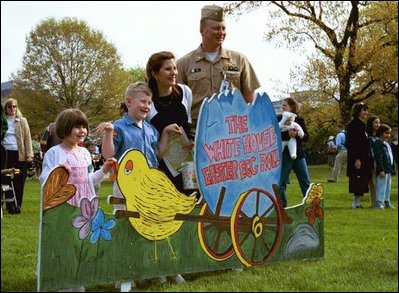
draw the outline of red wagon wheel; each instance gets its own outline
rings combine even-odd
[[[260,189],[252,189],[241,194],[235,206],[231,217],[231,221],[230,225],[233,245],[237,256],[244,265],[249,266],[260,265],[267,261],[274,253],[280,240],[282,234],[283,220],[282,213],[276,199],[269,193]]]
[[[234,253],[234,249],[233,245],[231,241],[231,237],[229,227],[230,223],[230,219],[225,217],[219,217],[214,215],[210,210],[207,204],[205,203],[200,212],[200,216],[201,220],[198,224],[198,228],[199,238],[201,246],[207,255],[211,258],[217,261],[222,261],[227,259],[231,257]]]

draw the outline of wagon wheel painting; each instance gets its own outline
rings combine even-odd
[[[280,206],[275,198],[269,193],[263,190],[255,188],[241,194],[233,210],[231,220],[231,232],[232,242],[237,256],[244,265],[248,266],[261,265],[267,261],[273,254],[279,243],[282,232],[283,218]],[[251,213],[243,212],[244,206],[250,206],[252,209]],[[264,203],[270,203],[266,210],[261,208]]]
[[[214,260],[221,261],[228,259],[234,254],[234,247],[231,240],[231,236],[229,227],[230,223],[230,219],[226,217],[220,217],[220,213],[225,193],[225,188],[222,187],[216,210],[216,214],[213,214],[209,208],[208,204],[204,204],[200,212],[201,221],[198,222],[198,233],[201,246],[207,255]]]

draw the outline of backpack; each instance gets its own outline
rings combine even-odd
[[[327,149],[327,153],[330,154],[336,154],[337,152],[337,148],[333,146],[328,146]]]
[[[337,152],[337,147],[334,141],[333,136],[330,136],[328,141],[327,144],[327,154],[336,154]]]
[[[344,141],[342,145],[347,149],[347,135],[345,131],[344,133]]]

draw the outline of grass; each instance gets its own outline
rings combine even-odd
[[[268,264],[262,267],[248,268],[241,273],[230,271],[219,271],[185,275],[187,282],[179,285],[174,284],[142,286],[134,290],[147,292],[156,291],[228,291],[234,292],[245,291],[309,291],[313,292],[322,291],[328,292],[337,291],[378,292],[383,291],[398,292],[398,210],[379,210],[370,208],[368,194],[362,200],[363,209],[350,209],[352,198],[348,191],[348,180],[342,173],[339,183],[326,183],[331,173],[326,165],[309,166],[312,181],[323,183],[325,191],[325,255],[324,259],[285,262]],[[36,291],[36,279],[35,274],[37,255],[40,186],[36,180],[28,180],[25,189],[23,209],[21,215],[10,215],[5,212],[1,222],[1,292],[29,292]],[[294,205],[301,201],[300,191],[294,175],[291,175],[291,183],[288,187],[289,204]],[[105,197],[112,192],[111,183],[102,183],[100,191],[101,205],[106,211],[111,212],[112,208],[107,206]],[[113,284],[102,284],[97,286],[87,287],[85,291],[100,292],[116,291]],[[398,208],[398,181],[394,176],[391,197],[394,205]]]

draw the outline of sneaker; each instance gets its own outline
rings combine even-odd
[[[354,209],[363,208],[363,206],[359,205],[354,206],[353,204],[352,207]]]
[[[385,203],[385,207],[391,209],[397,209],[388,201],[383,202]]]
[[[185,281],[185,279],[180,275],[182,274],[177,274],[179,275],[173,276],[170,277],[173,282],[177,284],[184,283]]]
[[[328,179],[327,181],[329,182],[336,183],[337,181],[333,179]]]
[[[115,285],[115,289],[120,290],[122,291],[120,292],[125,292],[121,290],[129,290],[129,292],[131,288],[136,288],[136,284],[135,281],[131,281],[130,284],[130,289],[129,286],[129,282],[115,282],[114,287]]]

